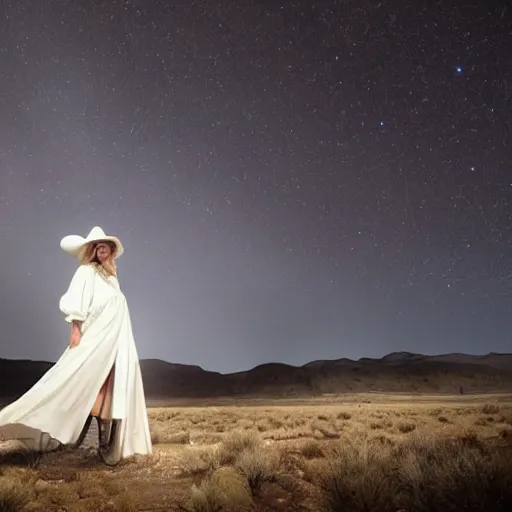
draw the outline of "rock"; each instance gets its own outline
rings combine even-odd
[[[41,491],[46,489],[50,486],[49,482],[45,481],[45,480],[40,479],[36,481],[34,485],[34,489],[37,491]]]

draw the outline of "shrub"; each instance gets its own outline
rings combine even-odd
[[[511,465],[500,452],[476,448],[459,440],[447,440],[436,442],[422,443],[418,442],[410,445],[408,453],[404,456],[401,466],[400,475],[403,491],[402,508],[419,512],[448,511],[483,512],[489,510],[496,512],[504,512],[512,509],[512,486]]]
[[[262,484],[274,480],[279,469],[279,456],[274,452],[267,449],[262,449],[256,450],[246,449],[239,454],[235,462],[235,467],[241,471],[246,477],[252,492],[259,490]]]
[[[182,463],[183,473],[192,476],[204,474],[217,468],[218,464],[216,450],[205,448],[203,449],[196,449],[184,452],[182,456]]]
[[[28,493],[21,487],[11,482],[6,482],[5,479],[0,479],[0,512],[20,512],[25,506],[28,503],[29,499]]]
[[[242,452],[247,451],[245,450],[254,451],[262,447],[262,441],[258,434],[252,431],[233,431],[227,435],[223,441],[219,450],[219,459],[221,464],[232,464]]]
[[[416,429],[416,425],[414,423],[406,422],[402,422],[397,425],[398,430],[402,433],[409,433],[415,430]]]
[[[315,441],[309,440],[300,447],[300,451],[306,459],[323,458],[325,455],[320,443]]]
[[[151,441],[152,445],[155,445],[160,443],[161,441],[161,436],[160,432],[152,430],[151,429],[150,435],[151,433]]]
[[[390,449],[384,445],[370,444],[363,440],[359,445],[349,442],[337,447],[331,456],[327,458],[318,476],[318,484],[322,494],[322,505],[331,512],[343,512],[347,511],[356,512],[397,512],[390,498],[395,494],[395,484],[389,455]]]
[[[183,431],[171,435],[169,438],[168,443],[173,444],[190,444],[190,436],[189,432],[185,431]]]
[[[155,428],[151,430],[151,436],[152,444],[190,444],[190,433],[186,431],[176,432],[167,432],[161,428]]]
[[[323,504],[328,511],[375,512],[394,512],[401,510],[420,512],[485,512],[489,510],[496,512],[504,512],[512,509],[512,465],[503,452],[480,444],[468,444],[462,440],[425,438],[414,437],[394,447],[363,442],[360,446],[350,442],[341,446],[320,466],[316,465],[318,475],[316,482],[322,492]]]
[[[133,495],[127,492],[124,492],[117,497],[114,502],[115,510],[117,512],[137,512],[137,504],[135,499]]]
[[[495,404],[485,404],[482,408],[481,410],[483,414],[495,414],[499,413],[500,407],[499,409],[499,405]]]
[[[251,510],[253,505],[251,494],[246,481],[244,481],[243,477],[232,468],[224,467],[216,470],[209,478],[205,480],[198,486],[193,485],[188,508],[194,512],[245,512]]]

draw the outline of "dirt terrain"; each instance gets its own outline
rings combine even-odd
[[[89,439],[89,449],[65,450],[42,456],[17,451],[4,443],[0,460],[0,511],[125,511],[176,510],[205,511],[214,510],[301,511],[340,510],[394,512],[398,510],[445,510],[462,500],[472,500],[468,487],[489,495],[486,502],[479,499],[464,510],[482,510],[491,502],[494,511],[512,510],[512,450],[512,396],[503,394],[451,396],[365,393],[348,395],[324,395],[315,399],[189,400],[187,406],[182,399],[167,403],[150,402],[149,412],[154,451],[151,457],[135,457],[114,468],[105,467],[96,457],[94,432]],[[426,484],[434,487],[444,485],[446,492],[441,496],[422,496]],[[481,474],[490,475],[492,486]]]

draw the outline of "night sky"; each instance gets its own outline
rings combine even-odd
[[[75,0],[45,1],[9,0],[2,2],[0,22],[0,246],[3,263],[0,270],[0,357],[57,360],[68,342],[69,328],[57,306],[78,263],[58,247],[66,234],[86,235],[95,224],[120,237],[126,249],[118,263],[119,277],[130,308],[139,357],[193,364],[224,372],[242,370],[274,360],[298,365],[316,359],[378,357],[397,350],[426,353],[512,351],[511,277],[512,273],[512,8],[507,1],[419,0],[305,1]]]

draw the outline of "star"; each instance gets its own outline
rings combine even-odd
[[[165,16],[169,2],[145,2],[143,21],[132,23],[134,1],[113,2],[90,29],[61,21],[73,17],[74,2],[62,2],[57,17],[47,1],[35,10],[9,9],[9,26],[0,49],[5,74],[0,92],[0,244],[4,261],[0,275],[6,305],[14,289],[18,310],[45,307],[51,316],[73,262],[59,251],[59,235],[82,234],[96,224],[121,236],[128,251],[119,268],[133,292],[133,320],[141,339],[141,357],[151,355],[174,362],[178,358],[221,371],[252,368],[256,361],[280,359],[302,364],[320,355],[361,357],[406,344],[413,351],[478,351],[490,349],[509,351],[509,319],[502,286],[511,285],[512,181],[509,165],[512,102],[510,56],[504,44],[510,27],[480,1],[461,18],[456,7],[443,2],[443,17],[436,2],[424,2],[418,17],[399,17],[390,2],[380,2],[378,9],[334,9],[319,1],[314,14],[275,2],[256,2],[253,10],[242,9],[237,3],[205,13],[173,1],[172,16]],[[43,322],[18,322],[8,307],[0,307],[0,354],[54,358],[60,326],[49,317]],[[319,336],[342,340],[332,348],[308,341]],[[19,347],[10,339],[53,340]],[[480,319],[487,315],[493,332],[478,330]],[[159,331],[162,318],[173,326],[162,336]],[[395,311],[402,312],[403,325],[393,326]],[[152,277],[167,274],[170,260],[173,270],[170,280]],[[43,250],[34,257],[32,247],[40,242]],[[343,26],[342,42],[333,27]],[[453,335],[464,323],[464,336]]]

